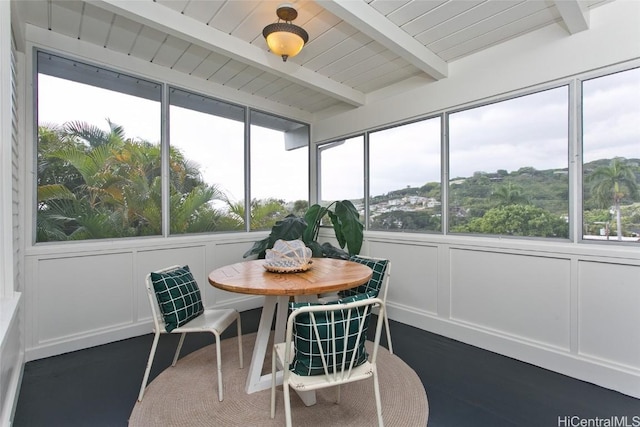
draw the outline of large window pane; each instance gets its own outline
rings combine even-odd
[[[621,241],[640,242],[640,198],[638,189],[640,180],[640,68],[630,70],[585,81],[583,85],[583,234],[584,239],[604,241]]]
[[[323,207],[337,200],[350,200],[358,210],[362,218],[364,211],[364,136],[358,136],[349,139],[336,141],[318,146],[318,153],[319,191],[318,198],[319,202]]]
[[[371,133],[369,137],[370,178],[369,219],[369,228],[373,230],[431,231],[441,231],[441,202],[440,193],[441,167],[440,140],[441,136],[440,119],[434,118]]]
[[[170,89],[170,142],[171,150],[170,163],[170,233],[244,230],[244,108],[180,90]]]
[[[38,56],[37,95],[38,136],[37,159],[37,213],[36,242],[125,237],[161,234],[160,197],[160,109],[161,87],[157,84],[40,52]]]
[[[302,215],[308,206],[309,182],[308,164],[309,160],[309,126],[260,112],[252,111],[250,115],[251,125],[250,129],[251,175],[251,230],[268,230],[279,220],[291,213]]]
[[[568,87],[561,87],[537,93],[454,113],[449,116],[450,145],[449,220],[451,232],[540,237],[568,238]]]

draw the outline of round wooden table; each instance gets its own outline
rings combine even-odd
[[[313,258],[311,268],[307,271],[296,273],[275,273],[267,271],[264,267],[265,259],[241,262],[221,267],[211,272],[208,277],[210,284],[217,288],[232,292],[265,296],[264,302],[246,385],[247,394],[263,390],[271,387],[271,374],[262,375],[263,368],[274,315],[277,306],[276,324],[274,335],[274,342],[284,342],[289,299],[292,295],[298,300],[315,300],[319,294],[349,289],[365,283],[372,277],[372,271],[368,266],[350,261],[327,258]],[[301,396],[306,405],[315,404],[315,394],[306,394]],[[281,382],[281,371],[277,381]]]
[[[297,273],[275,273],[267,271],[264,267],[265,260],[256,260],[237,263],[218,268],[210,273],[208,279],[213,286],[227,291],[250,294],[277,296],[289,296],[314,295],[352,288],[367,282],[372,277],[372,269],[362,264],[350,261],[328,258],[313,258],[310,269],[306,271]]]

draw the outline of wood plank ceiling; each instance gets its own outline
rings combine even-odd
[[[561,25],[569,35],[589,28],[589,10],[610,0],[300,0],[290,2],[298,11],[298,18],[293,22],[309,32],[310,40],[299,55],[285,62],[269,52],[262,34],[262,27],[277,20],[275,11],[282,2],[270,0],[38,0],[14,1],[19,17],[28,24],[147,61],[223,86],[312,114],[326,115],[365,104],[368,94],[397,85],[411,78],[423,83],[448,77],[448,63],[548,25]]]

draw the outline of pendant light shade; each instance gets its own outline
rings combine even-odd
[[[265,38],[270,51],[275,54],[282,57],[285,62],[290,57],[296,56],[302,49],[305,43],[307,43],[309,38],[308,33],[302,28],[291,23],[297,16],[297,11],[289,5],[282,5],[277,10],[277,15],[279,19],[286,22],[279,22],[267,25],[263,30],[263,35]]]

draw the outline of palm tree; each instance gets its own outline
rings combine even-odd
[[[524,195],[522,187],[509,182],[503,185],[502,185],[495,190],[491,196],[493,198],[497,201],[498,206],[507,206],[517,204],[521,204],[525,205],[529,203],[528,198]]]
[[[124,237],[161,234],[162,215],[161,208],[161,150],[158,144],[125,138],[124,129],[108,120],[109,128],[106,132],[93,125],[81,122],[71,122],[61,126],[39,127],[37,241]],[[197,164],[186,159],[181,151],[171,147],[170,155],[169,212],[171,233],[187,233],[229,229],[229,221],[225,221],[225,214],[213,208],[211,201],[227,199],[216,186],[209,186],[203,181]]]
[[[630,165],[624,162],[624,158],[614,158],[608,166],[602,166],[596,169],[592,174],[587,177],[587,181],[593,183],[591,190],[593,196],[598,204],[603,207],[607,207],[612,200],[616,216],[617,234],[618,240],[622,240],[621,206],[621,202],[624,197],[628,196],[633,199],[638,195],[638,188],[634,168]]]
[[[96,147],[113,142],[121,142],[125,140],[125,132],[123,127],[112,122],[107,118],[106,120],[109,127],[109,132],[107,132],[94,125],[79,121],[72,121],[68,122],[63,125],[64,132],[71,137],[78,138],[84,141],[91,147]]]
[[[268,230],[279,220],[283,219],[289,213],[285,207],[283,201],[271,198],[265,199],[252,199],[250,207],[250,230]],[[229,214],[236,222],[239,227],[244,225],[245,210],[244,201],[233,201],[227,198],[226,201]]]

